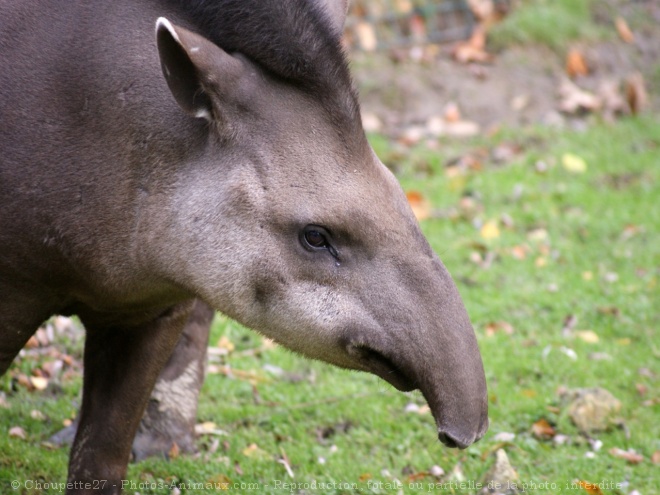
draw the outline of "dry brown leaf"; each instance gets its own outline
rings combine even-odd
[[[362,473],[359,477],[359,481],[363,482],[369,480],[373,478],[372,474],[370,473]]]
[[[419,481],[429,476],[430,474],[429,472],[423,471],[422,472],[418,472],[408,475],[407,480],[409,483]]]
[[[532,432],[535,437],[539,439],[549,439],[553,438],[556,434],[556,430],[545,418],[541,418],[532,425]]]
[[[461,63],[466,64],[470,62],[490,62],[493,60],[493,56],[485,51],[486,39],[486,29],[484,25],[480,23],[474,30],[472,35],[467,41],[459,43],[455,46],[452,52],[454,59]]]
[[[627,78],[625,83],[626,93],[626,98],[631,111],[634,115],[641,113],[641,112],[647,104],[648,100],[648,96],[646,91],[644,79],[641,73],[638,72],[631,75]]]
[[[580,480],[575,480],[574,483],[585,490],[589,495],[604,495],[600,488],[596,483],[592,483]]]
[[[596,111],[601,108],[602,102],[600,98],[593,94],[580,88],[568,79],[564,79],[560,85],[558,93],[560,98],[559,110],[565,113],[573,114],[582,111]]]
[[[414,42],[418,44],[422,44],[426,39],[427,35],[427,31],[426,26],[424,19],[421,15],[415,14],[410,18],[409,25],[411,34]]]
[[[168,452],[168,455],[170,459],[175,459],[179,456],[180,452],[180,448],[176,442],[173,442],[171,447]]]
[[[455,102],[449,102],[445,107],[443,117],[446,122],[457,122],[461,120],[461,114],[460,110],[458,106]]]
[[[35,335],[31,336],[27,342],[24,347],[28,349],[33,348],[39,347],[39,342],[36,337]]]
[[[514,328],[510,323],[503,321],[494,321],[496,322],[491,322],[486,325],[485,330],[485,336],[492,336],[499,332],[502,332],[508,335],[512,335],[514,332]]]
[[[589,70],[583,55],[582,55],[581,51],[575,48],[569,49],[566,59],[566,73],[572,78],[579,76],[584,76],[588,74]]]
[[[631,44],[635,42],[635,38],[627,23],[625,19],[619,16],[615,21],[615,25],[618,33],[621,39],[626,43]]]
[[[419,220],[423,220],[428,218],[431,216],[432,210],[430,202],[425,198],[421,192],[415,191],[407,191],[406,196],[415,216]]]
[[[631,464],[638,464],[643,462],[644,458],[642,455],[636,452],[632,449],[625,451],[621,449],[617,448],[613,448],[608,451],[612,456],[624,459]]]
[[[651,461],[652,463],[657,465],[660,464],[660,450],[656,450],[652,455],[651,457]]]

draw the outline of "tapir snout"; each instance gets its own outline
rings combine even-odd
[[[487,389],[482,362],[473,329],[457,289],[445,267],[435,255],[429,257],[425,248],[421,256],[400,262],[399,269],[383,270],[384,279],[395,280],[396,288],[393,299],[388,301],[388,288],[377,284],[373,295],[375,303],[370,305],[379,322],[370,331],[355,335],[348,341],[347,352],[363,363],[366,369],[382,378],[401,391],[420,389],[430,407],[437,425],[439,440],[448,447],[465,448],[482,437],[488,429]]]

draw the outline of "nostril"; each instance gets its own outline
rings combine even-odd
[[[438,433],[438,437],[441,442],[446,446],[450,448],[455,448],[459,447],[459,446],[455,440],[447,434],[443,432],[439,431]]]

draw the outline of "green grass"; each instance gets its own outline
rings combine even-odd
[[[515,439],[504,447],[522,482],[566,484],[575,481],[629,483],[625,489],[602,493],[656,493],[660,477],[649,457],[660,448],[659,362],[660,286],[660,122],[654,118],[629,119],[612,126],[596,126],[582,133],[536,129],[502,133],[487,139],[440,143],[440,153],[421,146],[411,149],[398,148],[382,137],[373,136],[373,143],[385,162],[400,172],[404,189],[420,191],[440,214],[422,222],[422,228],[458,283],[479,338],[489,385],[491,428],[485,439],[464,451],[444,449],[436,440],[431,415],[405,412],[407,403],[425,404],[419,393],[401,394],[371,375],[343,371],[298,357],[278,347],[257,353],[242,352],[261,347],[262,337],[218,316],[210,343],[214,346],[223,334],[237,347],[225,360],[233,369],[254,373],[255,383],[214,373],[207,377],[199,407],[199,421],[213,421],[227,435],[200,438],[198,457],[182,456],[170,461],[154,459],[130,466],[129,479],[156,487],[129,491],[143,494],[170,494],[170,488],[157,488],[158,483],[206,482],[259,483],[261,494],[291,492],[278,483],[349,483],[359,487],[292,490],[296,493],[376,494],[397,493],[394,479],[403,483],[403,493],[426,493],[430,483],[456,481],[456,469],[468,483],[482,481],[498,445],[493,436],[500,432],[516,433]],[[10,490],[9,480],[65,481],[67,449],[48,449],[41,444],[76,412],[79,377],[41,393],[14,392],[4,378],[7,408],[0,408],[0,421],[5,431],[18,424],[27,431],[27,440],[0,435],[0,493],[54,493],[58,490]],[[590,445],[569,420],[555,391],[560,387],[602,387],[608,389],[624,404],[620,415],[626,427],[594,435],[604,443],[593,459],[586,457]],[[544,417],[571,440],[561,447],[535,438],[530,431],[533,422]],[[450,176],[446,172],[446,161],[470,152],[483,157],[481,170]],[[599,337],[597,344],[561,334],[567,314],[579,318],[575,330],[593,330]],[[493,164],[487,151],[504,144],[518,147],[521,151],[505,164]],[[612,447],[633,448],[646,459],[633,466],[607,453]],[[564,152],[581,156],[589,166],[584,173],[571,173],[561,165]],[[500,236],[487,240],[481,237],[479,225],[490,220],[498,221]],[[486,335],[488,323],[506,321],[515,331]],[[442,478],[409,478],[436,465],[448,473]],[[461,198],[468,194],[477,202],[476,215],[461,209]],[[296,478],[290,479],[279,459],[286,454]],[[435,489],[434,493],[477,493],[468,489]],[[475,253],[493,259],[489,267],[475,262]],[[263,369],[267,363],[286,372],[280,377]],[[31,410],[42,411],[46,420],[31,419]],[[593,353],[606,353],[610,360],[592,360]],[[526,252],[524,260],[512,256],[514,248]],[[561,349],[572,348],[578,359],[570,359]],[[640,367],[652,370],[655,379],[639,373]],[[642,397],[637,389],[638,383],[648,389]],[[533,493],[556,493],[560,491],[537,489]],[[233,493],[249,493],[246,487]],[[259,448],[250,454],[251,443]]]
[[[547,46],[556,51],[564,51],[570,43],[577,40],[586,41],[597,39],[603,35],[602,30],[593,22],[590,9],[594,0],[523,0],[502,22],[494,26],[489,34],[489,43],[496,49],[501,49],[514,45],[534,44]]]

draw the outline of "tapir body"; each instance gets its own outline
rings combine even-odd
[[[375,373],[401,390],[421,389],[433,412],[440,439],[449,446],[465,447],[484,435],[488,422],[485,378],[474,333],[454,282],[423,236],[395,177],[377,160],[362,130],[359,107],[340,42],[346,7],[342,0],[129,0],[97,1],[1,0],[0,9],[0,372],[4,372],[36,328],[52,314],[77,314],[86,327],[83,402],[69,466],[70,493],[94,492],[78,482],[107,479],[103,493],[118,493],[131,450],[131,444],[157,376],[169,358],[185,325],[192,325],[196,298],[293,350],[342,367]]]

